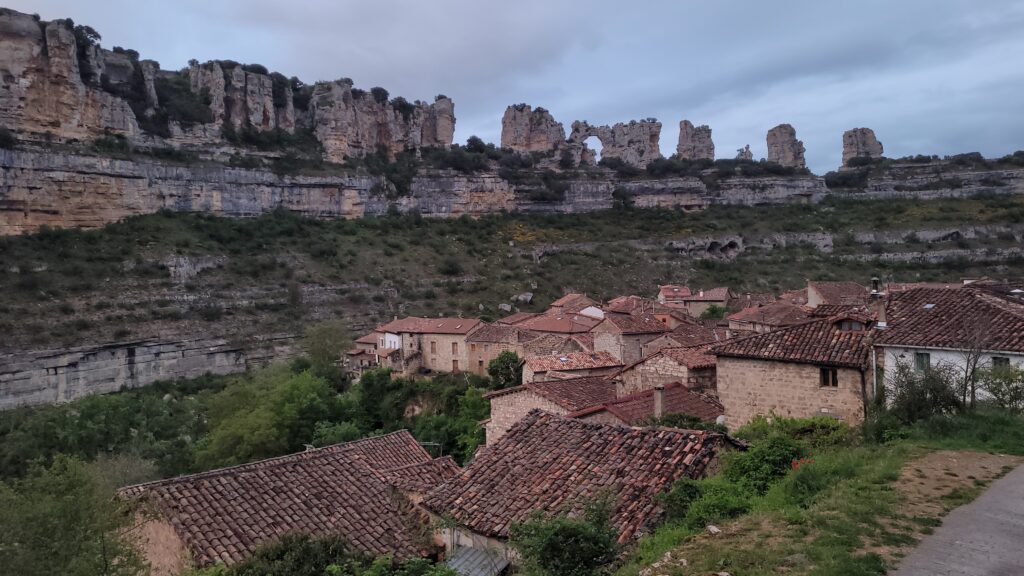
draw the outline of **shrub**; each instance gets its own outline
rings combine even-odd
[[[961,402],[956,391],[957,377],[952,366],[948,365],[932,366],[922,370],[916,370],[905,361],[898,361],[892,372],[892,378],[887,378],[885,394],[889,402],[888,411],[903,424],[910,424],[934,416],[958,412],[961,408]]]
[[[463,273],[462,265],[454,258],[447,258],[438,266],[438,272],[446,276],[456,276]]]
[[[807,451],[804,446],[797,441],[781,434],[772,434],[766,439],[755,444],[748,451],[729,455],[723,473],[723,477],[759,494],[765,493],[773,482],[784,476],[791,468],[793,461],[805,456]]]
[[[378,104],[383,104],[387,102],[389,97],[389,92],[385,89],[381,87],[374,87],[370,89],[370,93],[374,99]]]
[[[866,187],[868,180],[868,170],[864,169],[855,169],[857,170],[836,171],[828,172],[825,176],[825,183],[828,188],[833,189],[862,189]]]
[[[708,430],[723,433],[727,433],[727,428],[721,424],[705,422],[696,416],[680,413],[668,413],[659,418],[651,416],[641,423],[646,426],[660,426],[688,430]]]
[[[689,478],[683,478],[673,483],[669,491],[664,493],[660,494],[658,498],[665,510],[667,520],[681,520],[685,519],[692,504],[702,496],[701,483]]]
[[[602,157],[598,163],[599,165],[612,170],[620,177],[627,178],[633,178],[641,175],[644,172],[639,168],[627,163],[619,157]]]
[[[855,435],[849,425],[840,420],[823,416],[817,416],[809,418],[792,418],[758,415],[734,433],[736,437],[752,442],[760,442],[766,440],[774,434],[780,434],[801,442],[813,449],[838,446],[846,446],[854,443]]]
[[[416,109],[415,105],[409,102],[403,97],[397,97],[390,102],[392,107],[402,115],[404,121],[407,122],[411,119]]]
[[[700,319],[720,319],[724,318],[726,311],[725,307],[714,304],[712,304],[701,313]]]
[[[616,532],[610,522],[610,508],[607,502],[602,501],[588,505],[582,518],[571,518],[563,516],[548,518],[540,511],[535,511],[525,522],[513,524],[509,530],[511,543],[521,556],[524,572],[537,576],[589,576],[599,573],[602,567],[614,559],[616,552]]]
[[[700,497],[691,503],[688,508],[685,520],[685,525],[694,529],[700,529],[712,523],[740,516],[751,509],[751,496],[738,484],[727,481],[720,477],[714,477],[700,482]]]
[[[491,388],[497,390],[517,386],[522,382],[522,361],[516,353],[508,350],[502,352],[488,364],[487,371],[492,380]]]
[[[990,394],[993,400],[999,407],[1012,412],[1017,413],[1024,409],[1024,369],[1008,365],[1004,366],[994,366],[979,371],[979,379],[981,388]]]
[[[117,134],[106,134],[92,141],[94,149],[100,152],[109,153],[114,153],[127,154],[131,152],[131,147],[128,141],[123,135]]]
[[[468,138],[466,145],[466,151],[473,153],[486,153],[487,149],[486,145],[482,139],[474,135]]]

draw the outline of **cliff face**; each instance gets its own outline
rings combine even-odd
[[[501,146],[519,152],[550,152],[564,145],[566,136],[563,125],[555,120],[547,110],[543,108],[532,109],[528,104],[518,104],[507,107],[502,119]]]

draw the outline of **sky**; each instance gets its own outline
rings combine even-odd
[[[814,0],[733,1],[651,0],[519,0],[515,2],[476,0],[181,0],[166,2],[115,0],[6,0],[5,6],[51,19],[69,17],[100,32],[103,46],[132,48],[168,69],[184,68],[189,60],[227,59],[260,64],[308,83],[350,76],[358,87],[383,86],[394,96],[431,101],[436,94],[447,94],[456,104],[456,143],[476,134],[488,142],[500,142],[501,116],[508,105],[523,102],[549,109],[568,131],[574,119],[604,124],[654,117],[662,122],[661,153],[675,153],[680,119],[711,126],[718,158],[731,158],[748,143],[757,159],[766,155],[765,133],[776,124],[791,123],[806,146],[808,167],[821,174],[841,164],[841,133],[852,127],[872,127],[889,157],[981,151],[988,158],[1024,149],[1024,0],[861,0],[855,3]]]

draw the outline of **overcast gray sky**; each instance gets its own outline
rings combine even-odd
[[[515,2],[476,0],[176,0],[172,2],[113,0],[7,0],[2,4],[49,19],[68,17],[99,30],[103,45],[133,48],[170,70],[185,66],[189,59],[227,59],[260,64],[307,82],[351,76],[359,87],[385,86],[393,95],[429,100],[441,92],[455,99],[457,120],[456,142],[475,134],[495,143],[500,139],[500,120],[506,105],[521,102],[547,107],[567,129],[575,118],[603,124],[655,116],[663,123],[661,150],[666,156],[675,152],[679,119],[712,126],[718,157],[731,157],[748,142],[758,158],[766,155],[765,132],[776,124],[790,122],[806,145],[809,167],[821,174],[840,164],[842,131],[859,125],[874,128],[888,156],[979,151],[990,157],[1024,149],[1024,0],[861,0],[855,3],[800,0],[729,2],[678,0],[519,0]]]

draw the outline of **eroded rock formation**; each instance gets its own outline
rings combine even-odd
[[[883,148],[882,143],[878,141],[872,129],[868,128],[856,128],[846,131],[843,135],[843,165],[848,166],[851,159],[856,158],[880,158],[883,153]]]
[[[767,136],[768,161],[789,167],[802,168],[806,167],[804,156],[805,149],[802,141],[796,139],[796,130],[789,124],[781,124],[768,131]]]
[[[602,147],[601,158],[618,158],[628,164],[643,168],[651,161],[662,157],[660,150],[660,139],[661,123],[653,119],[640,120],[627,123],[618,123],[612,126],[593,126],[584,121],[573,122],[572,131],[568,140],[569,144],[584,149],[581,162],[586,164],[588,156],[586,152],[586,139],[593,136],[600,140]]]
[[[753,154],[748,143],[745,147],[737,150],[737,154],[735,158],[738,160],[746,160],[748,161],[753,160]]]
[[[506,110],[502,119],[501,147],[524,153],[537,152],[549,152],[557,149],[565,143],[565,133],[563,125],[555,120],[547,110],[541,107],[533,109],[527,104],[510,105]]]
[[[677,155],[681,158],[694,160],[699,159],[705,159],[714,160],[715,152],[711,128],[705,124],[695,128],[689,120],[681,120],[680,125],[680,131],[677,148]]]

